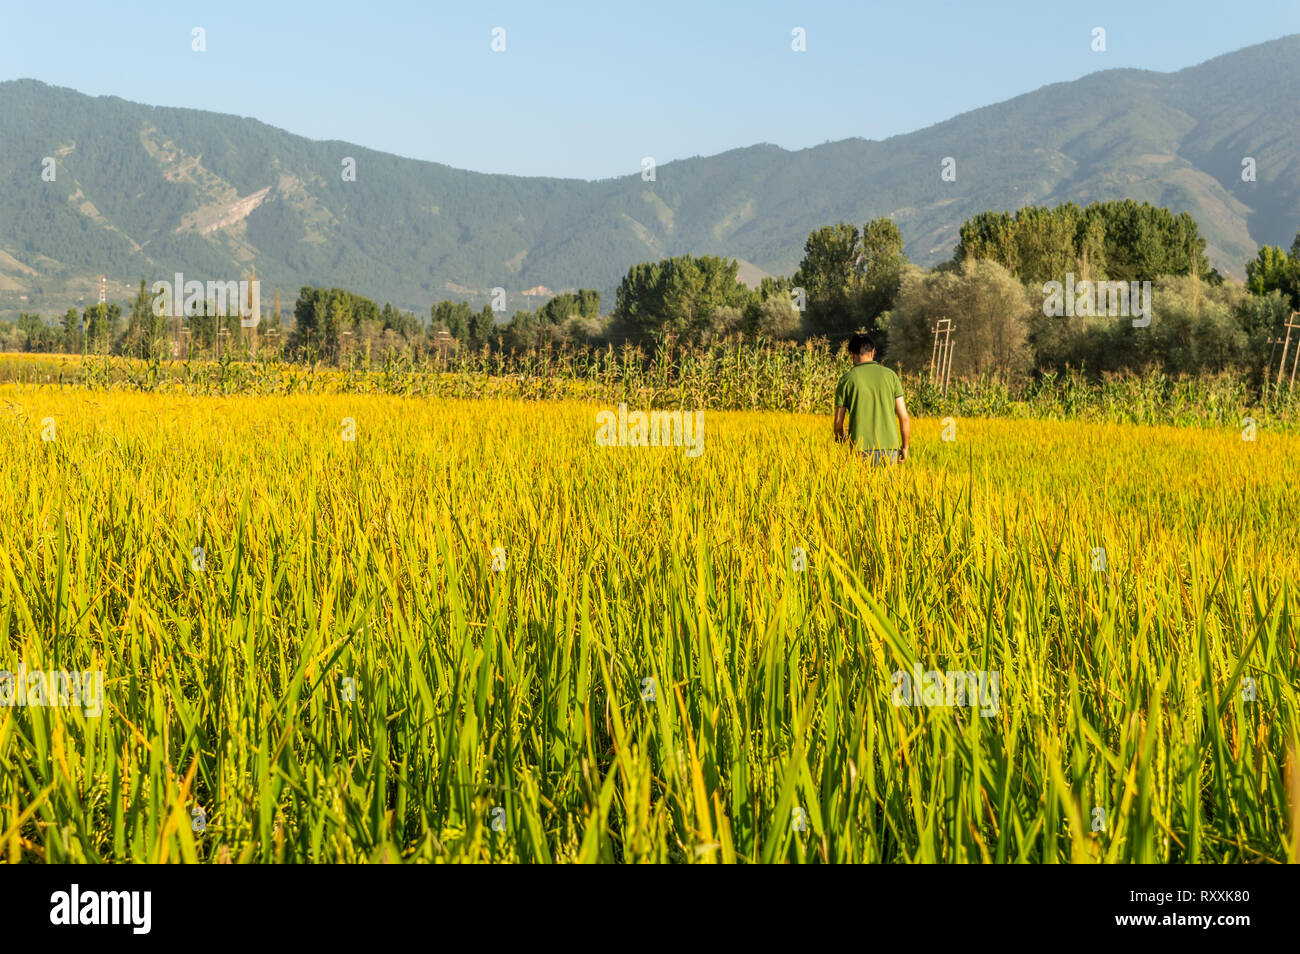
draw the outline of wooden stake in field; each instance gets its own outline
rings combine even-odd
[[[945,395],[948,387],[952,356],[951,321],[946,318],[942,318],[937,321],[933,330],[934,340],[930,373],[932,382],[936,383]]]
[[[445,330],[438,330],[434,343],[437,349],[439,358],[439,367],[445,367],[446,359],[452,345],[452,339],[449,333]]]
[[[1280,388],[1291,343],[1293,332],[1300,332],[1300,322],[1296,322],[1300,312],[1292,312],[1285,327],[1286,333],[1276,384]],[[1297,364],[1300,363],[1300,337],[1298,337],[1297,346],[1293,354],[1291,372],[1289,382],[1289,387],[1294,388]]]
[[[256,316],[252,315],[254,305],[253,296],[253,290],[254,284],[257,280],[257,274],[254,266],[249,281],[247,299],[244,304],[244,308],[240,310],[241,319],[245,311],[249,312],[251,317],[257,317],[257,323],[245,329],[241,320],[241,333],[244,339],[246,354],[256,354],[257,346],[257,333],[262,317],[260,313],[260,292],[258,298],[258,312]]]

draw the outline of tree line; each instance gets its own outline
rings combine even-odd
[[[841,339],[856,330],[871,331],[881,343],[881,359],[912,372],[929,366],[935,320],[945,317],[953,321],[953,371],[960,376],[994,374],[1012,377],[1052,370],[1083,369],[1095,373],[1156,366],[1169,373],[1234,370],[1258,378],[1271,365],[1287,315],[1300,308],[1300,233],[1289,250],[1266,245],[1247,266],[1244,284],[1225,277],[1207,263],[1204,240],[1190,215],[1130,200],[980,213],[963,223],[952,259],[926,271],[908,261],[899,229],[888,217],[862,225],[841,222],[812,231],[793,276],[764,276],[756,288],[741,282],[737,260],[707,255],[681,255],[633,265],[621,280],[609,313],[601,315],[601,293],[586,288],[557,295],[536,309],[517,310],[506,319],[503,300],[476,310],[461,300],[442,300],[430,306],[428,319],[340,288],[303,287],[291,309],[292,324],[282,328],[279,303],[256,329],[256,341],[290,358],[338,362],[358,353],[470,348],[523,351],[541,345],[603,346],[616,342],[699,344],[730,337],[764,340]],[[127,313],[115,303],[68,310],[57,326],[25,313],[0,344],[20,350],[113,353],[149,358],[170,356],[179,331],[184,355],[246,352],[253,336],[240,327],[238,314],[157,317],[143,281]],[[1045,284],[1067,280],[1082,282],[1151,282],[1153,321],[1138,323],[1102,312],[1056,317],[1044,313]]]
[[[667,334],[703,341],[726,334],[802,339],[821,337],[837,343],[856,330],[868,331],[878,340],[881,360],[906,371],[924,371],[932,360],[935,321],[947,317],[953,324],[953,373],[961,378],[989,374],[1014,379],[1044,372],[1083,371],[1094,374],[1155,368],[1172,375],[1232,371],[1257,383],[1280,361],[1283,330],[1289,315],[1300,308],[1300,233],[1288,251],[1266,245],[1246,267],[1246,282],[1236,282],[1210,267],[1196,222],[1190,215],[1130,200],[1027,208],[1014,212],[984,212],[963,223],[952,259],[926,271],[908,261],[897,225],[882,217],[860,227],[843,221],[811,232],[794,276],[765,278],[759,290],[735,287],[736,262],[686,256],[632,267],[619,287],[611,327],[650,337]],[[1124,315],[1093,306],[1068,315],[1049,314],[1049,283],[1076,285],[1099,297],[1108,285],[1123,293]],[[1139,298],[1128,301],[1130,284],[1150,294],[1150,321],[1133,312]]]

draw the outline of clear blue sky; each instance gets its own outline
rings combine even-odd
[[[853,136],[880,139],[926,126],[974,108],[1104,68],[1125,67],[1173,71],[1230,51],[1300,31],[1298,0],[1191,0],[1070,3],[1060,0],[997,3],[921,0],[678,2],[674,0],[447,4],[430,2],[198,2],[9,2],[0,11],[0,79],[28,77],[94,94],[250,116],[313,139],[335,139],[478,171],[594,178],[638,172],[643,155],[661,162],[765,142],[795,149]],[[1107,30],[1107,53],[1091,51],[1091,30]],[[805,28],[807,52],[791,51],[791,30]],[[193,27],[206,30],[206,53],[191,51]],[[506,52],[491,51],[492,28],[505,28]]]

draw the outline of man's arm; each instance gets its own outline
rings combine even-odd
[[[837,442],[841,443],[845,441],[844,423],[846,412],[846,408],[838,405],[835,410],[833,430]]]
[[[901,439],[900,462],[908,460],[910,441],[910,417],[907,411],[904,398],[901,396],[895,399],[895,410],[898,420]]]

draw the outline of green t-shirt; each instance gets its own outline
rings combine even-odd
[[[835,405],[846,409],[847,426],[846,433],[850,441],[860,450],[883,449],[895,449],[901,447],[901,440],[896,423],[895,400],[903,395],[900,379],[893,371],[871,360],[857,365],[844,374],[836,388]]]

